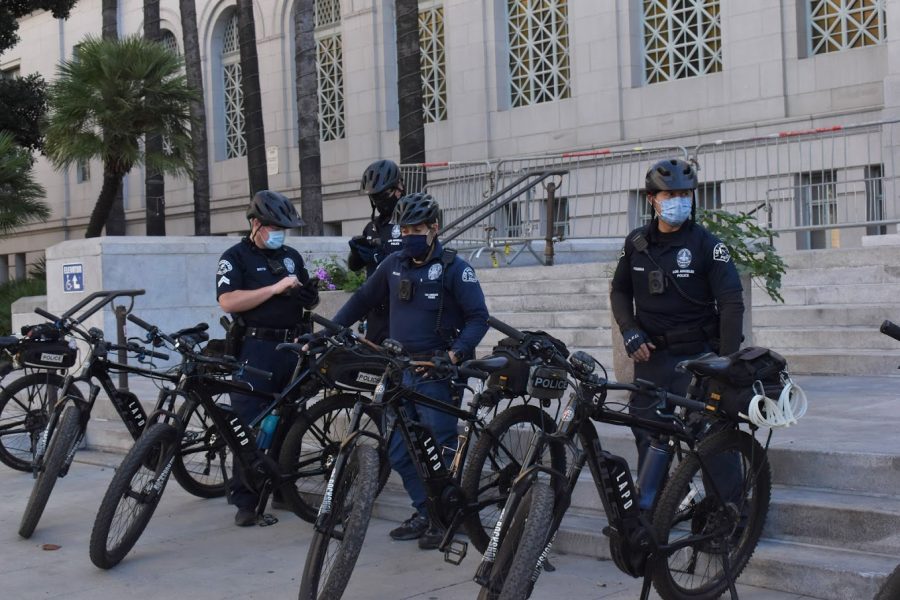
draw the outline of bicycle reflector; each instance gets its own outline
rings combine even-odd
[[[542,399],[557,399],[561,398],[568,385],[567,373],[564,369],[539,365],[531,367],[527,387],[527,393],[535,398]]]

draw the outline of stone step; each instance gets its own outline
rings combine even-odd
[[[852,351],[827,349],[813,350],[783,348],[779,350],[788,361],[790,372],[796,374],[819,375],[893,375],[900,364],[900,354],[890,351],[856,349]]]
[[[861,300],[868,304],[894,302],[900,295],[900,283],[876,283],[839,285],[831,283],[824,282],[819,285],[789,287],[781,290],[785,305],[854,304]],[[752,297],[754,306],[772,306],[778,303],[760,290],[755,290]]]
[[[522,313],[518,312],[492,312],[491,316],[520,330],[532,330],[537,329],[546,330],[550,328],[566,328],[570,327],[579,328],[609,327],[611,323],[611,314],[609,310],[604,309],[590,310]]]
[[[586,293],[571,295],[550,295],[538,294],[499,296],[486,296],[487,307],[491,313],[548,311],[552,312],[605,309],[609,309],[609,293]]]
[[[849,353],[858,350],[872,350],[897,351],[900,358],[900,342],[879,332],[880,321],[876,324],[868,326],[831,326],[825,325],[798,327],[754,327],[754,344],[775,349],[790,349],[794,351],[812,349],[839,349]]]
[[[850,266],[834,266],[799,268],[789,267],[782,279],[782,283],[785,287],[804,286],[815,286],[824,283],[847,285],[882,283],[900,283],[900,269],[889,264],[874,264],[867,262],[862,264]]]
[[[752,317],[754,329],[769,327],[785,327],[830,326],[834,328],[853,327],[867,327],[876,331],[884,319],[900,319],[900,311],[895,302],[879,304],[824,304],[807,306],[770,305],[753,307]]]
[[[603,262],[589,262],[587,263],[554,265],[550,267],[540,266],[496,268],[492,269],[478,269],[477,274],[482,284],[492,282],[539,281],[546,280],[581,279],[593,278],[598,279],[611,277],[615,268],[615,263]]]
[[[522,295],[534,295],[603,294],[609,294],[609,283],[607,279],[579,278],[577,279],[540,279],[521,281],[480,282],[482,289],[486,296],[495,297]]]
[[[867,247],[779,252],[789,269],[797,270],[802,269],[848,267],[855,267],[861,265],[881,264],[890,266],[895,265],[900,265],[900,245]]]

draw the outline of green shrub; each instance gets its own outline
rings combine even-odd
[[[22,280],[14,280],[0,285],[0,335],[13,335],[12,326],[11,304],[20,298],[30,296],[38,296],[46,294],[46,281],[39,279],[26,279]],[[37,320],[40,318],[35,315]]]
[[[326,259],[317,259],[312,262],[312,267],[309,272],[311,277],[316,277],[319,281],[319,290],[328,291],[339,290],[351,292],[359,288],[366,279],[366,275],[364,270],[357,272],[349,271],[336,257],[330,257]]]

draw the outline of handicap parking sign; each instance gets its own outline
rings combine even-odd
[[[63,265],[63,291],[66,293],[75,293],[84,291],[84,279],[83,264],[67,264]]]

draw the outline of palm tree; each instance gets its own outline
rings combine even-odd
[[[247,148],[248,171],[251,195],[260,190],[268,188],[264,127],[259,80],[259,71],[256,46],[255,25],[252,0],[237,0],[239,44],[240,50],[241,77]]]
[[[418,0],[395,0],[396,16],[397,63],[398,77],[399,141],[400,158],[402,163],[425,163],[425,142],[422,103],[422,91],[420,47],[420,37],[418,21]]]
[[[105,39],[114,39],[118,38],[118,0],[102,0],[101,6],[102,14],[102,37]]]
[[[121,40],[104,40],[89,36],[81,45],[78,60],[66,61],[59,66],[57,79],[50,88],[48,122],[46,132],[46,155],[58,169],[97,157],[102,159],[104,171],[102,188],[88,225],[86,237],[99,237],[108,217],[117,192],[125,175],[138,163],[176,176],[189,174],[191,165],[190,102],[197,98],[186,82],[180,58],[157,43],[149,42],[138,36],[130,36]],[[141,148],[141,137],[155,133],[161,135],[169,142],[165,152],[149,152]]]
[[[118,0],[102,0],[101,4],[102,16],[102,35],[103,39],[107,39],[114,40],[118,38]],[[106,224],[107,235],[125,235],[126,231],[126,222],[124,210],[124,200],[121,186],[116,192],[115,200]]]
[[[300,0],[295,6],[294,14],[295,24],[295,45],[296,93],[298,112],[299,152],[299,164],[301,183],[301,213],[305,222],[304,234],[314,236],[323,235],[323,213],[321,183],[320,132],[319,133],[316,57],[316,41],[314,35],[315,12],[313,3]]]
[[[166,232],[165,209],[164,199],[165,195],[165,181],[163,175],[159,170],[147,167],[145,174],[145,195],[146,199],[145,208],[146,236],[164,236]],[[144,0],[143,6],[144,18],[144,38],[150,41],[159,42],[161,38],[160,17],[160,0]],[[151,134],[146,137],[145,144],[147,153],[163,153],[163,138],[157,134]]]
[[[196,0],[179,0],[182,28],[187,82],[197,95],[190,105],[190,110],[192,123],[193,163],[194,229],[196,235],[211,235],[210,216],[210,198],[209,163],[202,65],[200,55],[196,10]]]
[[[32,220],[46,220],[50,215],[50,208],[39,199],[44,197],[45,191],[33,178],[30,152],[16,145],[14,135],[3,130],[0,134],[0,234],[7,234],[16,228]]]

